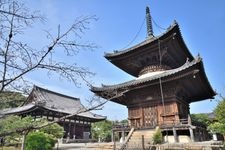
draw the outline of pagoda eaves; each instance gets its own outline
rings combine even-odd
[[[143,68],[148,67],[152,67],[153,69],[159,65],[160,61],[159,50],[161,51],[161,55],[162,65],[159,66],[165,66],[167,66],[163,68],[164,70],[177,68],[183,65],[188,58],[191,62],[194,58],[192,55],[189,51],[182,37],[178,24],[175,21],[167,30],[166,32],[159,36],[148,38],[142,42],[130,48],[120,51],[114,51],[114,53],[105,53],[104,57],[117,67],[123,70],[129,74],[134,76],[136,77],[140,76],[140,74]]]
[[[180,67],[173,69],[159,72],[158,74],[147,76],[142,78],[142,76],[133,80],[119,84],[113,85],[102,85],[102,87],[93,87],[92,86],[91,91],[104,98],[115,102],[123,105],[127,105],[127,101],[128,99],[125,95],[131,91],[148,87],[153,87],[154,85],[159,86],[159,79],[161,79],[164,86],[165,82],[167,84],[171,82],[176,82],[176,83],[182,80],[181,84],[189,89],[187,94],[186,97],[187,103],[189,103],[199,101],[206,99],[213,99],[216,94],[214,90],[212,88],[207,78],[205,73],[203,64],[202,60],[198,55],[198,57],[191,61],[192,62],[188,61]],[[178,91],[174,93],[178,93]]]

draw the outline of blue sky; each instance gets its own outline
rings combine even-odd
[[[145,9],[147,5],[150,7],[151,14],[156,23],[162,28],[166,28],[176,20],[180,27],[183,38],[191,53],[195,56],[199,54],[203,59],[205,70],[212,87],[219,93],[225,95],[225,67],[224,63],[225,55],[225,0],[219,0],[215,1],[209,0],[191,0],[187,1],[181,0],[173,0],[169,1],[161,0],[144,0],[140,1],[136,0],[72,0],[49,0],[29,1],[27,0],[25,4],[33,10],[38,10],[48,18],[46,22],[42,23],[38,23],[31,29],[27,32],[26,39],[35,47],[42,48],[46,43],[44,28],[45,29],[56,33],[58,24],[60,24],[63,30],[70,26],[77,17],[96,15],[99,21],[94,21],[90,24],[89,29],[83,36],[81,40],[94,42],[99,47],[93,51],[83,51],[73,58],[67,59],[56,52],[55,57],[64,61],[71,62],[75,62],[82,66],[97,74],[91,79],[96,87],[102,84],[113,84],[120,83],[134,78],[113,65],[104,58],[104,52],[111,52],[114,50],[120,50],[127,46],[134,38],[141,26],[145,17]],[[83,104],[86,104],[85,100],[91,97],[92,93],[83,84],[80,89],[63,80],[59,80],[55,77],[46,78],[39,74],[33,73],[26,77],[35,83],[40,86],[76,97],[80,97]],[[127,119],[127,107],[109,102],[105,106],[102,110],[96,113],[104,115],[113,120]],[[191,104],[191,113],[210,112],[215,108],[216,102],[221,97],[216,97],[216,100],[211,101],[209,100]],[[146,25],[144,24],[131,46],[140,42],[146,38]],[[156,36],[165,31],[153,24],[153,29]]]

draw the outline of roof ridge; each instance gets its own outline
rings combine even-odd
[[[67,95],[54,91],[48,89],[35,85],[34,85],[33,89],[37,90],[37,89],[48,92],[48,93],[52,93],[60,96],[69,98],[80,101],[80,98],[78,98],[71,96]]]
[[[118,55],[123,54],[135,48],[137,48],[141,46],[151,42],[155,40],[157,40],[163,36],[164,35],[171,31],[175,26],[178,26],[179,29],[179,26],[177,22],[175,21],[170,25],[169,26],[165,32],[160,34],[161,35],[156,36],[152,38],[148,38],[137,44],[136,44],[129,48],[122,50],[114,50],[114,51],[110,53],[104,52],[104,56],[105,55],[104,57],[106,57],[110,56],[109,57],[113,55]]]

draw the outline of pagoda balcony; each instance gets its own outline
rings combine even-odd
[[[129,123],[114,123],[112,127],[112,130],[115,131],[130,131],[131,127],[127,124]]]

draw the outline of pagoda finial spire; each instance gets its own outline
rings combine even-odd
[[[146,17],[147,31],[148,37],[151,37],[149,38],[154,37],[153,33],[152,22],[150,12],[150,10],[148,6],[146,8]]]

